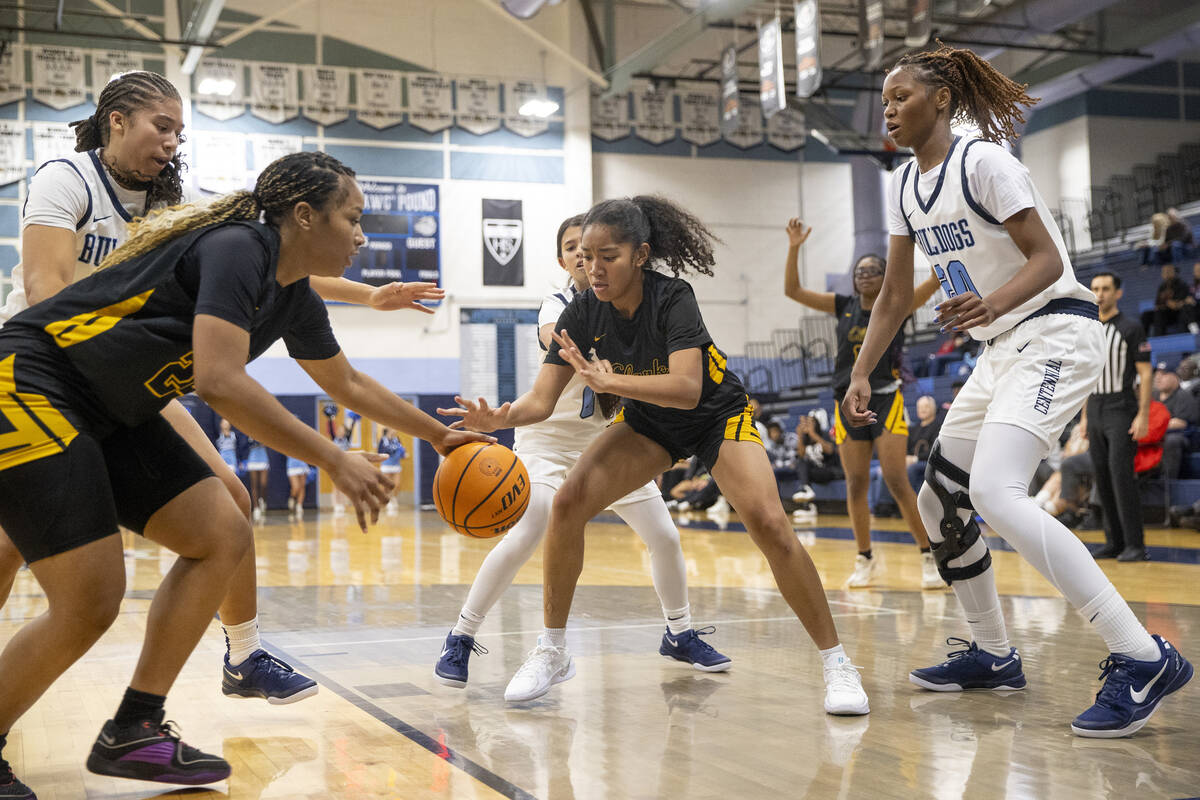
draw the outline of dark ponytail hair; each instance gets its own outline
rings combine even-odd
[[[97,108],[92,116],[69,123],[76,133],[76,152],[84,152],[107,146],[110,133],[109,115],[117,110],[127,117],[146,109],[152,103],[168,100],[181,101],[178,91],[164,76],[148,71],[132,71],[123,74],[107,83],[97,99]],[[170,162],[151,181],[147,189],[146,212],[154,205],[176,205],[182,200],[182,172],[186,169],[177,150]]]
[[[715,262],[712,249],[713,242],[718,241],[711,231],[696,217],[673,202],[661,196],[637,196],[602,201],[591,208],[584,218],[584,227],[603,225],[610,228],[618,243],[630,242],[636,248],[644,243],[649,245],[650,257],[646,267],[656,260],[662,263],[677,277],[682,273],[690,272],[712,276]]]
[[[571,227],[582,227],[585,218],[583,214],[578,214],[565,219],[560,225],[556,237],[556,256],[561,257],[562,253],[563,237],[567,229]]]

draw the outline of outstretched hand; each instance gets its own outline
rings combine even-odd
[[[507,420],[511,403],[507,402],[495,409],[490,408],[485,398],[481,397],[475,403],[460,396],[455,396],[455,401],[459,404],[459,408],[437,409],[437,413],[446,416],[460,417],[447,427],[452,429],[487,433],[508,427]],[[449,447],[449,449],[467,442],[463,441]]]
[[[789,244],[794,247],[799,247],[807,240],[813,229],[811,226],[805,227],[803,221],[798,218],[791,218],[787,224],[786,230],[789,240]]]
[[[420,300],[439,301],[445,298],[445,290],[430,282],[393,282],[372,290],[368,300],[369,307],[382,311],[407,309],[433,315],[437,310],[422,305]]]
[[[560,346],[559,355],[572,367],[588,387],[598,394],[611,392],[610,378],[614,374],[611,364],[608,360],[596,358],[588,359],[573,341],[566,329],[552,332],[552,337]]]

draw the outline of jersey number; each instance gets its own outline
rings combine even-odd
[[[954,297],[969,292],[981,296],[970,277],[964,264],[958,260],[953,260],[947,263],[944,271],[940,265],[932,265],[935,274],[948,297]]]

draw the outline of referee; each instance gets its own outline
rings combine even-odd
[[[1095,558],[1116,558],[1121,562],[1146,560],[1147,556],[1144,545],[1143,516],[1134,469],[1134,458],[1138,440],[1147,435],[1151,394],[1150,347],[1141,324],[1135,319],[1119,312],[1117,304],[1122,295],[1120,278],[1111,272],[1099,272],[1091,279],[1091,289],[1098,299],[1100,321],[1104,324],[1106,358],[1100,380],[1084,408],[1081,420],[1094,467],[1096,486],[1104,516],[1105,545],[1093,554]],[[1139,383],[1136,397],[1134,389],[1135,368]]]

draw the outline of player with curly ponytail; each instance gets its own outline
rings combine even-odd
[[[589,443],[552,500],[543,557],[545,633],[506,688],[505,699],[514,702],[534,699],[574,674],[574,664],[565,644],[565,628],[583,561],[585,524],[596,514],[641,487],[680,458],[699,457],[768,560],[782,594],[821,651],[826,689],[824,707],[828,714],[862,715],[870,709],[858,672],[840,643],[816,568],[795,534],[780,500],[773,471],[754,423],[745,388],[707,332],[695,295],[680,273],[713,274],[713,233],[692,214],[666,198],[643,196],[603,201],[591,209],[583,220],[582,247],[590,289],[577,295],[559,316],[548,353],[531,392],[496,409],[459,397],[460,407],[439,412],[461,417],[460,425],[479,432],[533,424],[548,419],[569,381],[576,376],[595,393],[617,395],[625,401],[613,424]],[[668,629],[659,652],[681,660],[674,631]],[[674,273],[675,278],[653,268],[660,265]]]
[[[1189,681],[1194,669],[1170,643],[1147,632],[1079,539],[1029,497],[1028,485],[1039,463],[1097,386],[1107,342],[1094,294],[1076,280],[1062,236],[1024,166],[997,142],[1014,139],[1024,106],[1035,102],[1021,87],[970,51],[942,47],[932,52],[904,56],[887,75],[882,90],[885,123],[892,141],[913,151],[914,159],[892,173],[887,199],[890,239],[886,273],[840,410],[851,426],[873,425],[871,373],[904,320],[913,297],[914,246],[920,246],[949,298],[936,307],[943,330],[965,331],[986,345],[971,375],[951,405],[932,451],[917,502],[942,579],[951,585],[967,617],[971,640],[952,637],[946,643],[961,646],[942,664],[911,671],[910,682],[935,691],[1020,690],[1027,685],[1019,655],[1009,641],[989,552],[976,521],[975,513],[1054,585],[1097,631],[1109,650],[1095,704],[1076,717],[1070,728],[1080,737],[1126,737],[1142,727],[1164,697]],[[980,138],[955,137],[950,127],[956,119],[976,124]],[[1120,560],[1144,560],[1145,549],[1131,547]],[[1138,435],[1132,404],[1129,434]]]
[[[254,191],[152,217],[111,259],[108,267],[18,314],[0,329],[0,414],[12,429],[0,459],[0,524],[46,593],[50,610],[13,636],[0,654],[0,735],[4,735],[50,684],[91,647],[116,618],[126,583],[118,523],[180,554],[154,598],[141,655],[125,697],[93,746],[87,769],[102,775],[198,785],[228,778],[229,763],[183,744],[175,727],[164,723],[164,698],[234,582],[255,571],[248,515],[200,453],[213,448],[202,431],[162,414],[176,398],[193,391],[250,438],[323,469],[351,501],[364,531],[391,497],[391,482],[364,455],[344,452],[297,418],[246,372],[246,365],[280,339],[317,384],[339,403],[388,426],[429,441],[444,455],[460,444],[489,438],[451,430],[353,368],[336,343],[323,302],[309,286],[310,275],[339,276],[365,241],[360,225],[365,201],[351,170],[323,153],[300,153],[283,157],[265,168]],[[222,682],[223,693],[286,703],[316,693],[315,683],[245,639],[257,640],[257,622],[244,631],[225,626],[230,642]]]

